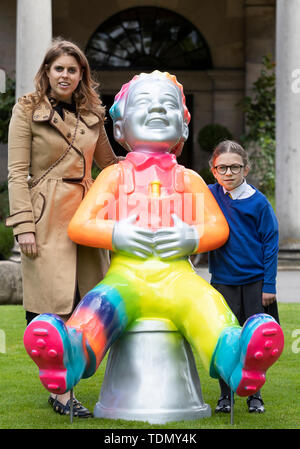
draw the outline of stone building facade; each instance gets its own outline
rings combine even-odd
[[[175,74],[184,87],[192,114],[189,143],[185,151],[184,163],[198,171],[207,166],[208,155],[200,150],[197,140],[199,130],[207,124],[216,123],[226,126],[236,139],[243,133],[244,125],[243,115],[237,104],[249,91],[260,70],[262,57],[269,53],[274,55],[275,41],[275,0],[151,0],[112,0],[108,2],[71,0],[20,0],[16,1],[2,0],[0,20],[0,68],[4,69],[8,75],[13,76],[19,69],[18,95],[32,89],[32,78],[40,62],[41,56],[48,44],[49,36],[62,36],[79,44],[85,51],[95,31],[110,19],[125,11],[138,9],[139,15],[143,16],[143,8],[153,8],[167,11],[176,18],[180,17],[193,28],[198,31],[207,47],[211,60],[211,66],[203,69],[194,68],[193,62],[177,69],[162,64],[162,68]],[[121,85],[126,82],[136,73],[150,69],[139,64],[134,64],[128,67],[109,66],[97,68],[96,75],[100,82],[103,99],[108,107]],[[172,17],[166,26],[172,28]],[[144,23],[142,16],[140,24]],[[20,39],[15,39],[19,33]]]
[[[298,170],[300,163],[299,137],[300,91],[295,84],[295,77],[300,69],[299,34],[300,0],[113,0],[107,1],[85,0],[1,0],[0,21],[0,67],[8,76],[17,76],[17,96],[33,89],[32,80],[52,36],[62,36],[79,44],[87,53],[95,42],[93,38],[98,34],[97,52],[103,43],[111,25],[135,10],[140,22],[136,25],[129,21],[125,26],[137,26],[136,36],[143,39],[142,45],[147,46],[148,32],[145,27],[145,8],[155,9],[156,13],[164,18],[162,11],[166,11],[169,17],[163,30],[162,47],[167,33],[172,37],[176,20],[182,20],[191,31],[189,42],[185,41],[183,47],[188,52],[197,39],[201,41],[202,48],[206,49],[208,57],[201,67],[196,59],[178,65],[159,60],[160,68],[154,61],[152,67],[136,59],[126,66],[118,64],[119,53],[113,54],[110,43],[105,50],[112,51],[111,63],[102,65],[98,62],[95,73],[101,84],[101,90],[104,102],[108,108],[121,85],[129,80],[134,74],[159,68],[175,74],[184,87],[192,117],[189,140],[184,151],[184,164],[198,171],[207,166],[208,155],[199,148],[197,137],[200,129],[207,124],[216,123],[226,126],[238,141],[244,130],[244,117],[237,104],[244,96],[249,94],[253,83],[260,72],[262,57],[270,53],[276,62],[277,80],[276,90],[277,130],[276,160],[277,166],[276,205],[280,228],[280,246],[290,260],[300,257],[300,188]],[[125,25],[120,22],[119,27],[115,27],[110,36],[115,42],[114,52],[118,47],[119,31]],[[153,34],[158,23],[153,21]]]

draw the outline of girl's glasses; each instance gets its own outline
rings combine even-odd
[[[234,164],[232,165],[219,165],[214,167],[218,173],[218,174],[223,175],[225,175],[227,172],[228,168],[229,168],[232,174],[237,174],[241,172],[241,170],[244,166],[245,165]]]

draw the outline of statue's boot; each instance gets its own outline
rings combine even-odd
[[[82,377],[86,377],[85,372],[89,364],[89,355],[84,341],[84,337],[82,332],[66,326],[64,322],[59,316],[51,314],[41,314],[31,321],[27,327],[24,334],[24,345],[28,354],[38,366],[40,379],[45,388],[53,393],[61,394],[72,389],[79,381]]]
[[[284,338],[282,330],[280,326],[270,315],[264,314],[256,314],[249,318],[245,323],[242,329],[238,327],[229,327],[222,332],[215,349],[210,371],[213,377],[222,377],[232,390],[240,396],[249,396],[254,394],[264,385],[266,377],[266,372],[277,360],[280,356],[282,352],[284,344]]]

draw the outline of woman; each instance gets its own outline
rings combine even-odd
[[[78,206],[92,184],[91,169],[93,158],[99,166],[103,168],[118,161],[108,141],[104,126],[105,110],[94,89],[99,85],[92,80],[88,62],[83,52],[72,43],[57,37],[48,50],[35,78],[36,91],[20,98],[14,107],[9,129],[8,156],[8,176],[10,215],[7,219],[6,226],[11,226],[20,246],[22,258],[23,304],[26,311],[27,324],[39,313],[54,313],[66,320],[82,296],[97,284],[104,276],[108,268],[109,262],[107,251],[74,244],[67,235],[67,227]],[[63,415],[69,413],[70,408],[69,393],[61,396],[51,396],[49,400],[55,410]],[[74,415],[85,417],[92,414],[75,399],[74,406]]]

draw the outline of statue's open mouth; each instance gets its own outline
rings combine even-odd
[[[163,128],[169,125],[168,121],[166,119],[159,117],[152,117],[154,118],[150,118],[146,123],[146,126],[153,128]]]

